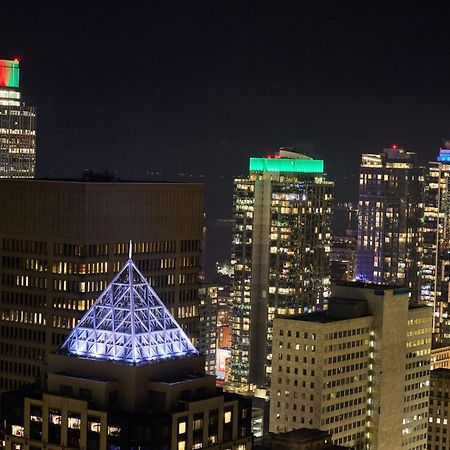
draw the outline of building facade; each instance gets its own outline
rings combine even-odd
[[[47,388],[4,394],[2,398],[1,423],[6,450],[79,448],[104,450],[117,448],[151,450],[186,450],[202,448],[222,450],[250,450],[252,445],[250,426],[251,410],[250,403],[216,389],[214,377],[204,373],[204,360],[130,258],[55,353],[49,354]]]
[[[440,368],[431,371],[430,389],[429,410],[428,439],[428,450],[446,450],[450,449],[450,431],[449,404],[450,369]]]
[[[35,176],[36,151],[36,111],[34,107],[26,106],[21,99],[21,93],[19,89],[19,73],[20,69],[18,60],[0,60],[0,178],[31,178]]]
[[[197,348],[198,348],[201,354],[205,355],[205,372],[211,375],[216,375],[217,340],[218,328],[218,285],[213,283],[207,283],[205,282],[201,284],[199,291],[199,298],[200,302],[199,309],[199,318],[200,322],[199,327],[199,336]]]
[[[333,435],[333,443],[359,449],[381,450],[400,449],[426,449],[431,339],[431,308],[409,303],[408,289],[395,289],[382,285],[348,283],[334,287],[328,311],[274,319],[273,359],[271,393],[270,432],[283,432],[302,427],[323,429]]]
[[[449,296],[450,264],[450,150],[442,147],[436,162],[430,162],[425,176],[424,201],[423,246],[421,284],[421,299],[434,307],[435,311],[434,320],[434,336],[436,345],[450,345]]]
[[[232,342],[229,378],[229,388],[246,389],[252,386],[263,387],[268,386],[270,382],[272,327],[273,318],[278,314],[293,314],[321,309],[326,302],[330,289],[330,267],[329,258],[331,238],[331,207],[333,183],[327,180],[323,170],[323,161],[315,160],[297,153],[281,150],[270,158],[250,158],[250,177],[235,179],[234,196],[234,216],[236,221],[233,240],[232,263],[234,270],[232,326]]]
[[[394,146],[384,149],[382,154],[363,154],[361,166],[359,186],[357,260],[357,279],[377,283],[396,283],[410,287],[412,297],[416,302],[419,297],[422,243],[421,231],[423,211],[423,168],[417,166],[416,154]]]
[[[173,315],[196,345],[199,334],[198,296],[203,215],[203,186],[199,184],[153,183],[76,182],[35,180],[3,180],[0,184],[0,277],[0,390],[16,390],[21,384],[33,383],[38,377],[42,380],[47,354],[57,348],[128,258],[130,240],[135,261],[141,271],[151,282]]]

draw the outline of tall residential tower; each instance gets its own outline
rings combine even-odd
[[[285,150],[281,150],[271,157],[250,159],[250,177],[235,179],[234,198],[234,215],[236,222],[234,231],[232,261],[234,272],[232,328],[232,351],[230,363],[230,388],[247,389],[251,386],[266,387],[270,381],[272,345],[272,321],[277,314],[294,314],[322,309],[330,291],[330,221],[333,183],[326,180],[322,160],[315,160],[304,155]]]
[[[450,265],[450,149],[442,148],[436,161],[430,162],[425,176],[424,201],[423,248],[423,263],[421,279],[421,299],[434,307],[434,331],[435,343],[450,345],[449,299]]]
[[[34,107],[26,106],[21,100],[21,94],[19,90],[19,64],[18,60],[0,60],[0,178],[31,178],[35,176],[35,167],[36,133],[35,128],[36,112]]]
[[[423,168],[416,165],[416,154],[394,146],[384,149],[382,154],[363,154],[360,174],[358,236],[357,253],[357,279],[378,283],[389,283],[404,284],[411,288],[411,295],[414,300],[418,300],[420,270],[421,270],[420,258],[422,245],[421,230],[421,221],[423,210]]]

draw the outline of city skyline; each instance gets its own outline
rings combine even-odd
[[[4,13],[2,58],[19,58],[23,71],[24,94],[31,104],[37,105],[39,114],[37,176],[76,177],[85,169],[118,171],[120,178],[145,178],[153,172],[203,174],[208,176],[207,211],[212,217],[229,217],[231,210],[232,177],[245,174],[245,162],[251,156],[263,156],[281,146],[290,146],[313,157],[326,160],[330,177],[343,176],[336,188],[337,199],[350,190],[356,198],[358,165],[361,153],[373,152],[395,143],[417,152],[422,165],[432,158],[442,139],[449,135],[446,84],[450,67],[446,49],[447,37],[442,27],[431,27],[446,14],[438,5],[431,8],[409,2],[383,8],[352,2],[345,8],[328,1],[320,5],[272,5],[190,4],[178,2],[153,7],[143,2],[136,2],[124,11],[118,3],[98,1],[87,12],[74,2],[47,1],[29,5],[28,15],[24,15],[17,2],[6,1]],[[222,209],[218,209],[214,198],[221,198]]]

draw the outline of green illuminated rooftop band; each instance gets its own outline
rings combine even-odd
[[[292,172],[315,173],[321,173],[324,169],[324,164],[323,160],[305,159],[293,159],[261,158],[250,158],[250,171],[282,172]]]
[[[4,60],[0,59],[0,87],[6,87],[19,88],[19,60]]]

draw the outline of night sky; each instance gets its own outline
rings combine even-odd
[[[0,58],[21,59],[21,86],[27,103],[38,107],[38,176],[75,177],[85,168],[113,171],[122,178],[151,179],[151,172],[161,172],[161,178],[189,181],[177,173],[205,175],[208,214],[213,217],[231,216],[231,176],[247,173],[248,158],[272,152],[279,146],[291,146],[325,160],[326,171],[335,179],[338,199],[355,199],[357,190],[356,177],[361,152],[378,152],[386,145],[396,143],[418,152],[421,162],[434,159],[442,138],[450,135],[450,54],[449,9],[444,2],[374,2],[365,1],[257,2],[233,1],[221,2],[125,1],[1,1]]]

